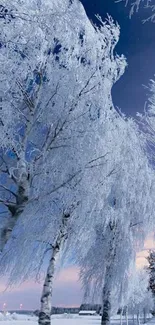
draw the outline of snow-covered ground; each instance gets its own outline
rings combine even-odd
[[[52,325],[61,325],[59,324],[68,325],[99,325],[100,323],[100,316],[87,316],[71,315],[66,314],[62,315],[53,315],[52,318]],[[20,315],[14,314],[5,316],[2,314],[0,314],[0,325],[37,325],[37,317],[33,316],[24,315]]]
[[[52,318],[52,325],[79,325],[100,325],[100,316],[85,316],[73,315],[65,314],[63,315],[53,315]],[[37,325],[37,318],[38,317],[25,315],[9,314],[5,316],[4,315],[0,313],[0,325]],[[112,325],[119,325],[120,321],[119,316],[117,316],[112,319]],[[155,325],[155,319],[152,319],[151,322],[149,320],[150,325]],[[131,324],[130,320],[128,324]]]

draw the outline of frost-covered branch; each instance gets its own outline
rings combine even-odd
[[[150,21],[155,22],[155,5],[153,0],[133,0],[135,1],[127,0],[118,0],[114,1],[117,3],[120,2],[124,2],[126,7],[128,4],[131,7],[130,12],[130,18],[131,18],[133,14],[138,12],[139,11],[141,6],[142,6],[146,9],[147,9],[149,17],[143,20],[144,23]],[[150,15],[149,12],[152,12]]]

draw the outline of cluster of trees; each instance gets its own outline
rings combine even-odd
[[[124,72],[126,62],[123,56],[114,55],[114,50],[119,38],[119,27],[109,16],[106,23],[98,17],[98,26],[94,26],[88,19],[81,3],[77,0],[36,0],[15,0],[12,5],[9,0],[4,0],[0,8],[0,26],[2,33],[0,44],[1,77],[0,92],[0,213],[1,217],[0,232],[0,275],[8,274],[9,285],[33,277],[38,277],[45,262],[48,266],[42,292],[39,325],[50,325],[52,288],[55,266],[58,254],[63,265],[74,252],[75,262],[80,268],[80,276],[84,286],[85,298],[95,298],[102,306],[102,325],[107,325],[110,321],[111,312],[130,300],[129,305],[133,306],[133,290],[129,298],[130,271],[136,257],[136,252],[142,248],[144,241],[154,222],[155,205],[154,201],[155,181],[154,171],[150,163],[153,147],[153,119],[149,109],[149,116],[141,116],[139,121],[143,128],[139,128],[138,124],[115,111],[111,97],[111,88]],[[145,153],[150,145],[150,157]]]
[[[155,251],[150,251],[149,256],[147,258],[149,266],[148,265],[149,277],[149,287],[152,292],[154,300],[155,298]]]
[[[153,311],[154,307],[153,297],[152,294],[151,290],[149,290],[149,274],[146,269],[138,269],[133,274],[133,270],[130,277],[130,281],[127,296],[127,314],[133,315],[133,321],[134,319],[135,314],[137,318],[137,323],[140,324],[140,317],[142,318],[143,316],[143,322],[146,323],[147,321],[147,314],[149,317],[149,314]]]

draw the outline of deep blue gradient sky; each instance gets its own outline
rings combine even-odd
[[[113,88],[112,92],[114,105],[119,107],[122,111],[128,115],[135,115],[137,111],[143,111],[144,105],[147,98],[148,90],[143,87],[143,85],[148,85],[150,79],[154,78],[155,70],[154,58],[155,54],[155,24],[151,23],[151,22],[143,24],[141,21],[149,15],[146,9],[142,8],[139,13],[134,15],[131,20],[129,17],[129,7],[125,7],[123,2],[117,3],[113,0],[81,0],[86,10],[89,17],[93,20],[95,20],[94,15],[98,13],[104,19],[108,13],[119,23],[121,30],[120,40],[116,48],[117,54],[123,54],[127,57],[128,66],[124,75]]]

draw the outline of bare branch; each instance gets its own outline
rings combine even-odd
[[[17,198],[16,192],[15,194],[12,190],[1,184],[0,185],[1,189],[2,188]]]
[[[29,108],[30,112],[32,112],[34,108],[34,104],[33,102],[28,95],[28,94],[24,89],[20,81],[18,80],[17,79],[16,83],[21,91],[23,95],[24,101],[28,108]]]
[[[98,157],[88,162],[88,164],[90,164],[97,161],[106,157],[110,152],[107,152],[105,155]]]
[[[81,90],[78,95],[78,97],[82,96],[82,95],[87,87],[94,76],[96,72],[96,69],[91,75],[84,86]]]
[[[80,170],[75,173],[75,174],[71,176],[65,181],[50,191],[45,193],[45,194],[42,195],[42,198],[47,197],[45,196],[50,195],[62,188],[64,187],[71,182],[74,178],[80,174],[82,170],[80,168]],[[35,201],[37,200],[38,202],[39,198],[40,197],[37,197],[30,200],[31,201]]]
[[[29,120],[23,112],[17,107],[12,103],[12,106],[24,117],[27,122],[29,122]]]
[[[143,224],[143,222],[139,222],[132,224],[131,222],[130,227],[134,227],[140,224]]]
[[[10,201],[6,200],[0,198],[0,203],[4,204],[7,208],[8,207],[11,205],[16,206],[15,202]]]

